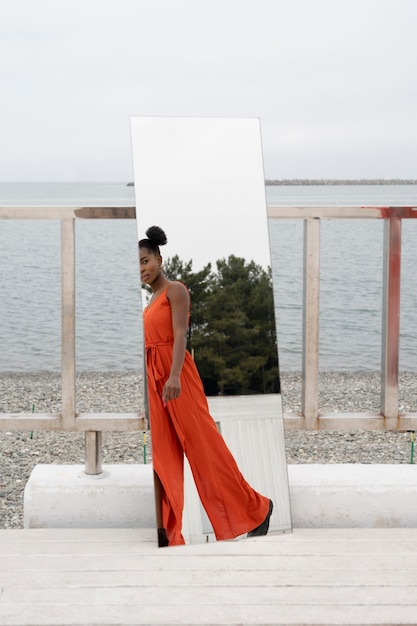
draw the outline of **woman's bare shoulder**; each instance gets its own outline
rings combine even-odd
[[[189,301],[190,299],[189,292],[186,286],[182,282],[178,281],[172,281],[169,286],[167,290],[167,296],[169,300],[173,299],[184,300]]]

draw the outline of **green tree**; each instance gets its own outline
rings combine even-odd
[[[246,263],[245,259],[231,255],[228,259],[217,260],[217,274],[213,275],[209,290],[206,294],[204,310],[205,316],[200,325],[193,332],[192,343],[195,350],[195,359],[208,394],[213,393],[229,394],[234,393],[267,393],[279,391],[279,379],[271,269],[265,270],[253,261]]]
[[[217,261],[217,272],[212,272],[211,263],[195,273],[192,269],[192,261],[184,262],[176,255],[164,261],[164,272],[168,279],[181,281],[189,288],[191,299],[191,304],[188,346],[194,356],[207,395],[228,394],[270,393],[280,391],[271,268],[265,270],[253,261],[247,263],[245,259],[233,256]]]

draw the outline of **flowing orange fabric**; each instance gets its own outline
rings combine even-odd
[[[181,376],[181,393],[178,398],[170,401],[165,407],[161,396],[164,385],[169,376],[172,361],[173,337],[170,302],[167,297],[167,288],[154,302],[144,310],[144,323],[150,418],[151,423],[153,467],[163,486],[162,507],[162,517],[170,545],[184,544],[184,539],[181,533],[184,498],[183,491],[184,480],[183,465],[185,453],[189,462],[200,498],[210,520],[217,539],[224,540],[236,537],[253,529],[263,522],[269,510],[269,499],[256,492],[245,480],[210,415],[202,383],[193,359],[187,350]]]

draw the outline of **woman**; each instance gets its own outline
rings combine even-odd
[[[139,249],[141,280],[152,288],[152,297],[144,312],[144,326],[149,403],[152,438],[152,453],[156,487],[156,498],[162,503],[157,515],[159,545],[177,545],[185,543],[181,532],[184,497],[183,492],[183,455],[187,456],[201,501],[206,511],[218,540],[231,539],[248,532],[248,536],[266,535],[273,506],[272,501],[256,492],[245,480],[210,415],[202,383],[194,362],[186,347],[190,302],[189,292],[181,282],[167,280],[162,269],[162,259],[159,246],[167,243],[166,235],[161,228],[154,226],[145,231],[147,238],[139,241]]]

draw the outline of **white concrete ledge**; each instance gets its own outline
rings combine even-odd
[[[292,520],[292,528],[417,528],[417,465],[328,464],[324,465],[301,464],[288,466]],[[104,467],[103,477],[89,477],[84,474],[84,466],[37,465],[34,469],[25,489],[24,504],[25,528],[156,528],[152,465],[109,465]]]
[[[85,474],[83,465],[37,465],[33,470],[25,489],[24,498],[24,528],[156,528],[154,489],[152,465],[125,464],[104,466],[102,476],[89,476]]]
[[[410,464],[396,465],[378,464],[335,464],[317,465],[288,465],[293,528],[397,528],[402,527],[417,528],[417,466]]]

